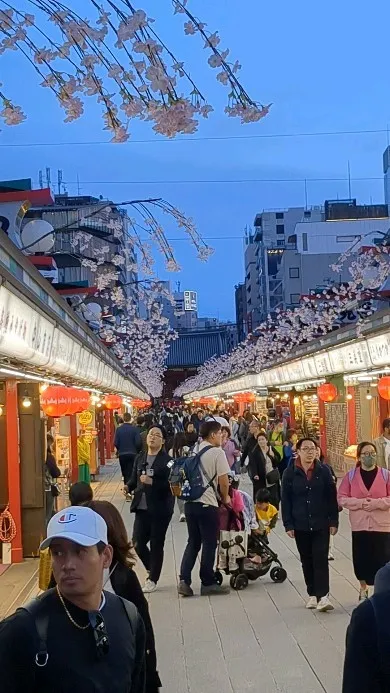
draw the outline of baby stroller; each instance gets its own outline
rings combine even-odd
[[[220,530],[220,538],[218,550],[218,565],[215,577],[218,584],[222,584],[223,578],[222,571],[230,576],[230,586],[236,590],[243,590],[248,586],[249,581],[253,581],[265,575],[270,571],[270,577],[276,583],[281,583],[286,580],[287,574],[276,554],[269,546],[267,535],[249,534],[243,529],[244,524],[241,518],[227,508],[220,509],[222,525],[226,527],[226,517],[229,528]]]

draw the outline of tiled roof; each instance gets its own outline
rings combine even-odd
[[[218,330],[209,331],[205,331],[185,334],[180,334],[178,339],[171,343],[166,362],[166,367],[196,367],[201,365],[213,356],[219,356],[227,352],[227,347],[226,332]]]

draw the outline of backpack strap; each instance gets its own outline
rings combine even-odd
[[[121,596],[117,595],[121,601],[123,607],[127,616],[128,620],[132,633],[133,637],[137,636],[136,635],[136,623],[139,617],[138,611],[134,604],[130,602]]]
[[[42,604],[42,599],[38,597],[19,609],[29,613],[34,620],[38,638],[38,649],[35,658],[35,662],[36,666],[42,668],[46,666],[49,658],[49,655],[47,651],[47,637],[49,621],[49,611],[41,608]]]

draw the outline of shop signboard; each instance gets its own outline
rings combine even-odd
[[[288,383],[292,383],[297,382],[302,380],[305,376],[302,364],[300,361],[296,361],[287,364],[283,367],[286,375],[285,382]]]
[[[304,376],[305,379],[317,379],[318,375],[314,357],[306,357],[301,360]]]
[[[88,350],[82,347],[80,356],[79,365],[79,369],[77,375],[80,378],[87,381],[88,379],[88,372],[89,362],[91,354]]]
[[[52,369],[62,374],[67,374],[70,370],[71,366],[74,341],[63,332],[56,327],[55,331],[52,354],[49,365]]]
[[[54,325],[35,310],[1,285],[0,290],[0,354],[15,357],[36,365],[45,365],[49,363],[53,337]]]
[[[78,418],[80,426],[85,427],[89,426],[92,423],[93,419],[93,414],[89,410],[85,410],[79,414]]]
[[[68,371],[69,375],[75,375],[78,373],[82,347],[80,346],[82,345],[77,342],[73,342],[73,346],[72,355],[70,366]]]
[[[356,371],[371,366],[370,358],[365,340],[360,340],[340,348],[344,368],[341,372]]]
[[[367,339],[367,344],[370,357],[371,361],[374,366],[390,366],[390,332],[385,334]]]
[[[318,376],[323,376],[328,375],[333,373],[331,364],[329,356],[327,352],[322,353],[314,356],[315,364]]]

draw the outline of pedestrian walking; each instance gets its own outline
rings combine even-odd
[[[107,501],[93,501],[88,506],[101,516],[107,524],[108,536],[108,541],[113,551],[113,558],[110,568],[105,570],[104,579],[104,589],[114,593],[134,604],[138,610],[145,627],[145,670],[146,678],[145,693],[158,693],[159,689],[162,684],[157,669],[157,660],[154,633],[149,611],[148,603],[144,595],[137,575],[133,568],[136,561],[131,542],[129,541],[125,525],[121,515],[117,508],[111,503]]]
[[[271,444],[277,451],[281,459],[283,455],[284,431],[284,426],[283,422],[279,421],[275,423],[275,425],[270,435],[269,439]]]
[[[348,510],[352,531],[352,554],[355,575],[360,584],[359,601],[369,598],[368,588],[374,585],[376,573],[381,568],[390,560],[390,474],[388,470],[377,466],[377,448],[370,442],[363,442],[358,445],[357,452],[357,466],[345,475],[341,483],[338,493],[338,501],[340,506]]]
[[[280,456],[277,450],[269,443],[265,432],[261,432],[257,437],[257,441],[259,449],[259,453],[258,457],[260,463],[259,468],[260,476],[257,491],[264,488],[268,489],[270,496],[270,503],[279,510],[281,492],[280,489],[280,474],[279,472]],[[265,475],[265,484],[262,482]],[[260,481],[264,484],[260,486]]]
[[[129,413],[125,413],[123,418],[125,422],[117,428],[114,440],[114,447],[116,448],[119,459],[124,485],[126,486],[131,477],[136,454],[141,451],[142,445],[139,428],[131,423],[132,419],[131,415]]]
[[[169,452],[169,456],[173,459],[178,459],[184,457],[188,455],[190,449],[187,443],[186,438],[186,434],[182,432],[178,432],[174,437],[173,446]],[[186,520],[184,509],[184,505],[185,501],[178,497],[177,498],[177,503],[180,515],[180,522],[185,522]]]
[[[373,442],[377,451],[377,466],[385,468],[390,469],[390,418],[386,418],[382,424],[382,435],[375,439]]]
[[[186,428],[185,432],[186,440],[186,444],[190,449],[194,447],[198,440],[199,436],[197,430],[196,430],[193,422],[188,422]]]
[[[200,460],[200,468],[205,490],[198,500],[185,502],[185,510],[188,532],[188,540],[181,564],[180,575],[179,594],[186,598],[194,595],[191,585],[193,569],[199,552],[202,548],[200,566],[201,592],[203,596],[228,593],[229,589],[222,585],[217,585],[215,578],[214,567],[219,531],[218,496],[224,504],[230,505],[228,474],[230,470],[225,454],[221,447],[222,438],[221,425],[216,421],[209,421],[202,424],[200,432],[202,440],[199,446]]]
[[[83,481],[72,484],[69,490],[69,497],[70,505],[75,506],[81,505],[89,502],[93,500],[93,492],[92,487],[87,483]]]
[[[285,470],[282,481],[282,515],[284,526],[288,536],[295,539],[300,558],[309,599],[305,608],[327,611],[334,609],[329,597],[329,565],[328,561],[329,537],[337,533],[339,518],[336,488],[328,468],[316,459],[316,442],[310,438],[301,438],[297,444],[297,460]]]
[[[279,470],[281,479],[285,470],[292,462],[294,458],[296,449],[296,445],[298,438],[295,429],[289,429],[286,433],[286,439],[283,444],[283,450],[282,459],[279,466]]]
[[[242,449],[241,464],[242,468],[245,464],[248,457],[249,462],[245,465],[247,466],[250,461],[251,457],[257,446],[257,437],[261,431],[260,423],[254,418],[250,423],[248,429],[248,433],[245,444]]]
[[[145,628],[135,605],[113,594],[103,591],[103,574],[111,564],[113,552],[108,543],[106,522],[90,508],[71,506],[53,516],[48,526],[47,537],[41,545],[42,549],[50,547],[56,586],[0,623],[0,664],[2,693],[52,693],[59,690],[64,693],[92,690],[101,693],[145,693]]]
[[[47,444],[46,459],[44,467],[45,499],[45,522],[47,526],[54,512],[55,499],[59,494],[55,481],[57,479],[61,476],[61,471],[58,466],[53,452],[54,440],[53,435],[47,434]]]
[[[174,508],[174,502],[169,483],[170,464],[171,459],[164,449],[164,430],[160,427],[154,426],[149,431],[147,437],[147,451],[138,454],[134,463],[132,476],[128,485],[129,492],[135,492],[130,511],[135,514],[133,533],[133,543],[139,557],[148,573],[143,589],[145,593],[155,592],[160,577],[164,558],[164,548],[166,533],[171,520]]]
[[[235,474],[237,471],[237,462],[241,455],[236,443],[231,437],[231,429],[227,426],[222,426],[222,448],[226,456],[230,468]]]

